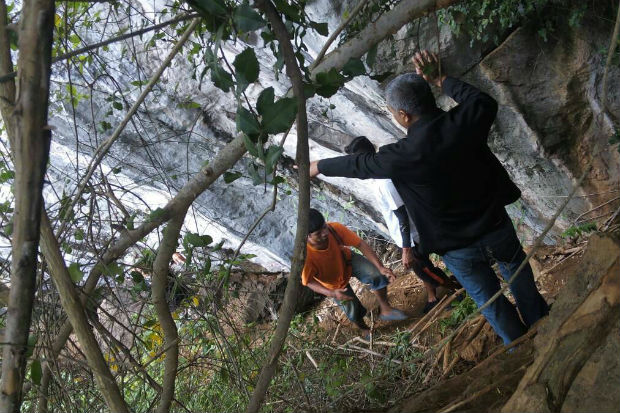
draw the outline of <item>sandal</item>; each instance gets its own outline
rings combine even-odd
[[[404,320],[408,318],[408,316],[401,311],[397,309],[393,309],[387,314],[381,314],[379,315],[379,319],[383,321],[399,321]]]

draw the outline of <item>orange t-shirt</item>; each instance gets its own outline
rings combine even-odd
[[[351,277],[352,271],[351,265],[346,265],[341,251],[344,251],[347,260],[350,261],[352,253],[350,249],[340,245],[330,230],[328,237],[328,247],[324,250],[318,250],[307,244],[307,252],[306,259],[302,274],[302,284],[307,285],[310,280],[314,279],[323,286],[329,289],[340,289],[346,287]],[[328,224],[340,237],[344,245],[356,247],[360,245],[361,239],[356,234],[340,223],[330,222]]]

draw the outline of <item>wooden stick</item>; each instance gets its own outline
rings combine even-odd
[[[387,358],[388,357],[380,353],[351,344],[346,349],[352,350],[356,350],[359,352],[365,353],[383,358]],[[400,364],[404,363],[400,360],[396,359],[388,359],[396,364]]]
[[[337,327],[335,333],[331,341],[333,345],[334,344],[336,343],[336,340],[341,324],[339,323],[338,322]]]
[[[459,360],[461,359],[460,355],[457,354],[455,358],[450,363],[444,370],[440,379],[441,380],[443,380],[447,375],[454,367]]]
[[[428,320],[422,329],[413,335],[410,341],[412,341],[415,339],[431,325],[436,319],[439,314],[453,301],[465,290],[462,288],[450,296],[447,300],[445,295],[438,305],[434,307],[430,312],[411,329],[409,331],[413,332],[421,322],[425,320],[428,316]]]
[[[444,349],[443,362],[443,374],[445,374],[450,364],[450,360],[451,346],[452,340],[448,341]]]
[[[305,353],[307,357],[313,365],[315,368],[315,369],[319,370],[318,364],[317,363],[311,355],[309,351],[305,351]]]

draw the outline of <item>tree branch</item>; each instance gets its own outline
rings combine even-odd
[[[174,396],[179,354],[177,329],[174,320],[171,315],[166,298],[166,292],[170,267],[170,262],[178,244],[178,238],[188,209],[172,217],[166,228],[153,265],[152,290],[152,299],[164,336],[164,343],[167,349],[165,353],[165,362],[160,403],[157,410],[158,413],[165,413],[169,411]]]
[[[289,34],[273,4],[268,0],[258,0],[255,5],[264,12],[272,26],[273,31],[281,46],[286,66],[287,73],[292,83],[293,91],[297,101],[297,146],[296,161],[298,166],[299,192],[297,226],[292,262],[283,303],[280,310],[277,324],[270,348],[268,357],[260,373],[246,412],[251,413],[258,412],[263,402],[270,383],[278,364],[278,359],[287,336],[288,330],[295,310],[301,284],[300,276],[305,261],[306,243],[308,223],[308,215],[310,196],[308,125],[302,75],[289,39]]]
[[[129,412],[113,376],[104,358],[94,334],[88,322],[85,311],[66,266],[46,212],[43,212],[41,230],[42,250],[48,262],[53,281],[59,293],[62,305],[78,338],[81,348],[94,375],[96,382],[109,410],[113,412]]]

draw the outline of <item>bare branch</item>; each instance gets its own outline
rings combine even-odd
[[[178,238],[187,212],[187,208],[173,217],[164,231],[164,235],[159,247],[153,266],[152,289],[152,299],[164,336],[164,341],[166,352],[161,396],[157,412],[164,413],[169,411],[174,396],[179,354],[177,329],[174,320],[171,315],[166,298],[166,291],[170,266],[170,262],[178,244]]]
[[[60,295],[62,305],[66,312],[80,343],[80,347],[83,352],[94,375],[98,386],[109,410],[113,412],[130,412],[108,367],[92,330],[88,322],[84,309],[66,266],[49,220],[47,214],[43,211],[41,230],[42,250],[49,264],[53,280]]]

